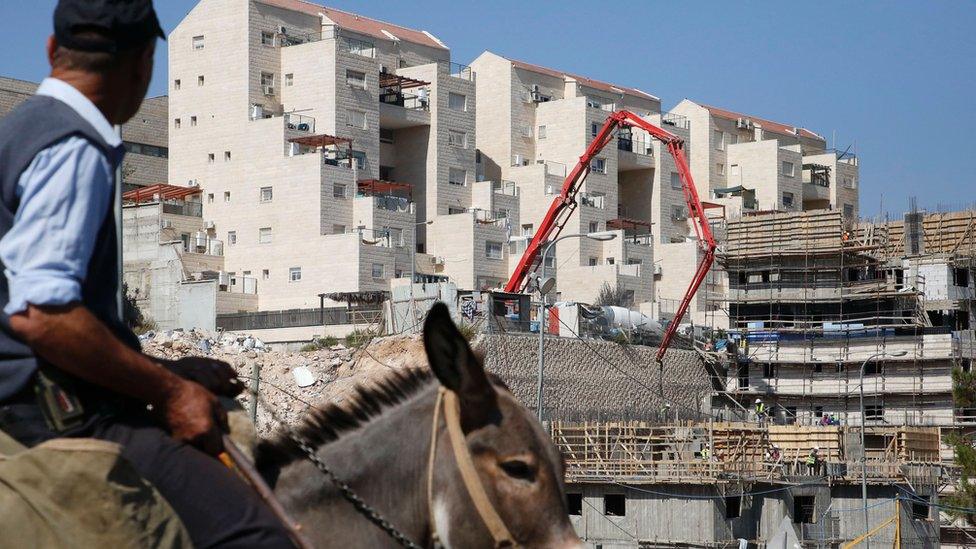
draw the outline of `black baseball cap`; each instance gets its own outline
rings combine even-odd
[[[144,45],[157,36],[165,40],[166,36],[162,29],[152,4],[152,0],[60,0],[54,12],[54,33],[58,44],[70,49],[82,51],[115,53]],[[84,31],[96,31],[91,34]]]

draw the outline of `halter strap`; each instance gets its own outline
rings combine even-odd
[[[427,495],[432,527],[432,539],[435,544],[441,543],[434,524],[433,505],[433,475],[440,410],[443,405],[447,434],[451,444],[455,461],[467,491],[480,517],[494,539],[496,548],[518,547],[504,523],[489,499],[475,467],[461,428],[459,403],[456,393],[441,387],[438,392],[433,418],[430,455],[428,461]]]

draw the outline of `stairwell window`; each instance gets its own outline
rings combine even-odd
[[[199,75],[198,78],[198,87],[200,87],[204,86],[205,82],[205,78],[204,75]]]
[[[334,184],[333,189],[333,197],[337,199],[346,199],[346,184]]]
[[[174,127],[177,129],[181,128],[181,119],[179,118],[175,118],[174,121]]]
[[[273,237],[272,228],[269,227],[259,228],[259,243],[264,244],[268,244],[273,241]]]
[[[290,267],[289,270],[289,282],[296,282],[301,281],[302,277],[302,272],[301,267]]]
[[[261,31],[261,44],[265,46],[274,47],[275,43],[275,36],[274,32],[268,31]]]
[[[672,189],[676,189],[681,190],[682,186],[679,172],[671,172],[670,177],[670,184]]]
[[[371,274],[372,278],[376,279],[380,279],[384,278],[385,274],[385,268],[384,264],[380,263],[373,263],[371,267]]]
[[[725,175],[725,164],[723,163],[717,163],[715,167],[716,167],[716,173],[719,175]]]
[[[795,197],[793,192],[782,192],[782,204],[785,209],[792,209],[794,206],[794,201]]]
[[[466,149],[467,147],[467,141],[466,134],[467,133],[453,130],[449,130],[448,135],[448,141],[449,145],[450,145]]]
[[[501,242],[493,241],[486,241],[485,248],[485,257],[489,259],[502,259],[503,255],[503,246]]]
[[[231,152],[229,151],[225,151],[224,154],[224,160],[226,161],[230,161],[232,157]]]
[[[367,122],[366,113],[363,111],[349,109],[347,110],[346,123],[347,126],[363,129],[367,129]]]
[[[460,111],[467,111],[466,95],[450,92],[448,98],[448,108],[453,110]]]
[[[213,164],[215,161],[215,154],[213,153],[208,153],[208,162],[209,164]]]
[[[843,179],[843,184],[844,188],[851,189],[857,188],[856,187],[855,180],[853,177],[849,176],[844,176]]]
[[[224,194],[224,201],[225,203],[229,203],[231,200],[231,192],[229,191],[225,191]]]
[[[228,231],[227,235],[227,239],[228,245],[235,245],[237,242],[237,235],[236,231]]]
[[[195,116],[191,116],[190,121],[190,125],[191,127],[195,127],[197,124],[197,117]]]
[[[285,87],[289,87],[293,86],[294,82],[294,74],[292,73],[288,73],[284,75],[284,83]]]
[[[204,35],[200,35],[192,37],[192,50],[200,50],[204,49],[204,44],[205,46],[204,39],[205,39]]]
[[[214,193],[208,193],[207,198],[207,203],[212,204],[214,201]]]
[[[607,172],[606,159],[597,157],[592,160],[590,166],[591,171],[597,173],[606,174]]]
[[[604,515],[622,517],[626,516],[626,494],[604,494]]]
[[[181,88],[181,80],[179,79],[175,79],[174,82],[174,90],[180,90]]]
[[[545,125],[539,125],[537,131],[537,139],[546,139],[547,135],[547,126]]]
[[[713,139],[714,145],[716,150],[721,150],[719,151],[725,150],[725,142],[723,132],[718,130],[713,130]]]
[[[795,164],[790,161],[782,161],[782,175],[789,177],[794,177],[795,173]]]
[[[260,202],[271,202],[273,199],[273,188],[269,186],[270,187],[264,187],[260,188],[260,192],[259,196],[260,198]]]
[[[466,170],[453,167],[449,169],[449,176],[448,180],[449,184],[459,186],[465,186],[466,182]]]
[[[346,69],[346,84],[352,87],[362,89],[366,89],[366,75],[364,72]]]
[[[267,269],[263,269],[262,272],[262,279],[265,280],[269,280],[270,278],[270,271]]]

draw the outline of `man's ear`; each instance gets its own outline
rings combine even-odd
[[[430,310],[425,321],[423,336],[425,349],[431,369],[444,387],[458,394],[462,408],[462,415],[473,421],[479,421],[476,411],[486,412],[495,407],[495,393],[482,364],[452,320],[447,306],[438,302]]]

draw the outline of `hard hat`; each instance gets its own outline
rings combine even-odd
[[[761,401],[760,397],[759,399],[758,397],[755,401],[756,403],[760,403]]]
[[[814,449],[815,450],[819,450],[819,446],[815,446]]]

